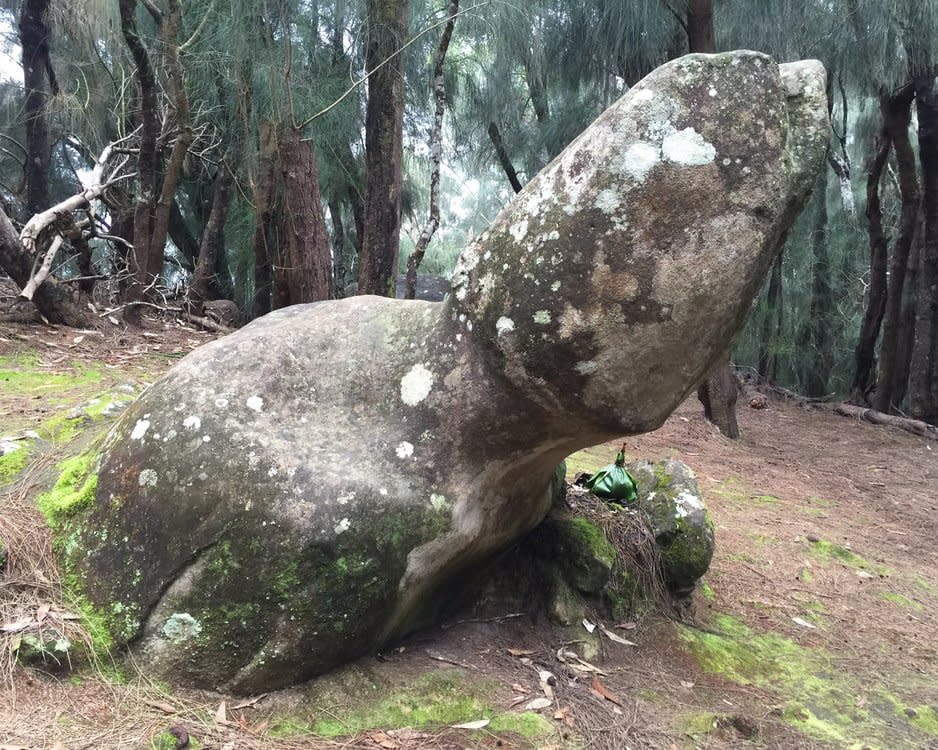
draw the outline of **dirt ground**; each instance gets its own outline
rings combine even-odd
[[[553,748],[938,748],[938,442],[776,400],[760,411],[740,403],[741,441],[728,441],[707,424],[695,399],[690,399],[657,432],[625,439],[630,458],[676,458],[693,467],[716,525],[717,552],[690,610],[679,618],[649,611],[626,623],[605,622],[607,628],[635,645],[600,638],[600,652],[577,660],[566,652],[596,637],[557,628],[516,611],[478,617],[468,612],[381,655],[365,659],[302,687],[250,700],[176,689],[150,679],[128,662],[62,669],[27,669],[8,660],[0,668],[0,748],[150,748],[161,731],[174,727],[191,736],[190,747],[221,748]],[[55,581],[52,557],[33,499],[56,479],[55,463],[75,453],[81,431],[42,427],[61,424],[81,404],[137,391],[212,335],[153,319],[143,331],[129,331],[104,319],[98,329],[85,331],[10,325],[0,327],[0,436],[40,431],[28,464],[0,494],[0,534],[10,546],[10,562],[0,578],[0,629],[30,619],[52,621],[67,610]],[[617,446],[612,443],[584,450],[570,459],[570,472],[611,462]],[[472,720],[489,721],[483,728],[453,728]],[[31,554],[17,558],[17,541]],[[18,380],[18,371],[44,376]],[[106,429],[107,417],[91,426]]]

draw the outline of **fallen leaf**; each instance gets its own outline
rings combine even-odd
[[[511,688],[514,692],[521,693],[525,693],[529,692],[527,688],[522,685],[518,683],[511,684]]]
[[[514,696],[510,702],[509,707],[513,707],[529,699],[527,695],[518,695]]]
[[[267,729],[269,725],[269,720],[265,719],[254,726],[252,731],[257,734],[263,734]]]
[[[629,630],[633,630],[637,627],[636,623],[632,622],[626,622],[615,625],[615,628],[618,629]]]
[[[474,730],[483,728],[489,725],[490,721],[488,718],[459,724],[451,725],[451,728]]]
[[[507,651],[510,655],[517,657],[529,656],[534,654],[537,652],[534,650],[518,649],[512,648],[508,648]]]
[[[554,714],[554,719],[558,721],[562,721],[567,727],[574,727],[574,720],[570,708],[567,706],[558,709]]]
[[[369,735],[369,738],[378,745],[386,750],[395,750],[400,747],[398,743],[394,742],[385,732],[376,732]]]
[[[72,340],[74,344],[79,344],[84,340],[85,336],[84,335],[75,336]]]
[[[177,708],[167,702],[161,701],[157,701],[143,700],[145,704],[157,709],[167,714],[173,714],[177,713]]]
[[[244,701],[233,706],[232,705],[232,710],[238,710],[254,706],[269,694],[264,693],[252,698]]]
[[[524,710],[540,710],[548,707],[551,705],[552,701],[546,698],[537,698],[532,700],[524,706]]]
[[[606,628],[600,625],[600,630],[604,636],[616,643],[627,646],[637,646],[637,644],[619,636]]]
[[[691,681],[689,681],[681,680],[680,683],[683,688],[687,689],[691,689],[694,687],[695,683]]]
[[[793,621],[800,626],[811,629],[816,629],[816,626],[809,622],[799,617],[792,617]]]
[[[606,673],[602,670],[594,665],[578,657],[575,663],[570,662],[569,666],[573,669],[580,672],[597,674],[605,676]]]
[[[120,325],[120,321],[115,317],[112,315],[108,315],[107,318],[109,322],[116,326]]]
[[[36,622],[41,624],[46,618],[50,611],[51,607],[47,604],[43,604],[38,607],[35,617]]]
[[[857,571],[857,576],[863,579],[870,579],[874,578],[874,576],[866,571]]]
[[[613,693],[606,688],[597,677],[594,677],[591,684],[591,689],[603,698],[619,706],[623,705],[620,699]]]
[[[587,619],[582,619],[582,623],[584,627],[589,633],[593,633],[596,627],[596,625]]]
[[[219,706],[215,713],[214,718],[215,723],[221,724],[225,724],[228,722],[227,717],[227,709],[226,702],[222,701]]]

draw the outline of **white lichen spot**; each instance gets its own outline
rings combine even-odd
[[[715,88],[711,87],[708,92],[709,96],[712,97],[716,97],[717,95],[717,91]]]
[[[347,505],[355,496],[355,492],[347,492],[342,494],[337,498],[336,502],[340,505]]]
[[[413,366],[407,374],[401,379],[400,388],[400,398],[407,406],[415,406],[424,400],[430,394],[434,380],[433,373],[421,362]]]
[[[273,466],[269,468],[267,473],[268,477],[274,477],[278,474],[278,470],[277,467]]]
[[[263,408],[264,404],[263,398],[259,396],[250,396],[246,401],[246,405],[248,408],[257,412],[261,412]]]
[[[430,495],[430,503],[433,508],[437,511],[445,510],[448,506],[448,504],[445,496],[440,494],[434,493]]]
[[[528,228],[528,221],[525,219],[513,225],[509,228],[509,232],[516,242],[521,242],[527,234]]]
[[[675,513],[678,518],[683,518],[695,512],[704,510],[704,506],[698,497],[687,491],[682,491],[675,499]]]
[[[553,282],[550,287],[552,292],[558,292],[561,286],[561,282],[562,281],[558,280],[554,282]]]
[[[139,475],[138,482],[140,487],[156,487],[158,480],[158,475],[156,471],[152,469],[143,469]]]
[[[411,457],[414,452],[414,445],[407,441],[403,441],[396,447],[396,454],[398,458],[403,459]]]
[[[334,530],[335,534],[340,534],[346,532],[350,527],[350,521],[347,517],[342,519],[339,523],[335,525]]]
[[[594,202],[595,207],[599,209],[606,214],[614,214],[621,205],[621,200],[617,192],[612,189],[608,188],[601,191],[597,196]]]
[[[592,360],[587,361],[581,361],[576,364],[575,368],[580,374],[585,375],[591,374],[595,372],[599,369],[598,363]]]
[[[551,316],[549,311],[545,310],[539,310],[534,313],[533,318],[534,322],[540,325],[546,325],[550,324],[551,320]]]
[[[229,402],[228,398],[221,397],[215,399],[214,403],[217,408],[224,408],[228,406]]]
[[[646,102],[652,100],[654,96],[654,94],[651,90],[647,89],[643,89],[634,93],[632,97],[633,101],[640,102]]]
[[[211,441],[211,436],[207,434],[202,436],[202,441],[203,443],[207,443]]]
[[[387,496],[389,491],[385,488],[383,487],[379,489],[379,494],[382,496]]]
[[[552,230],[547,236],[547,241],[555,241],[560,239],[560,233],[556,230]]]
[[[503,334],[514,330],[515,326],[514,321],[506,316],[502,316],[497,320],[496,325],[497,336],[501,336]]]
[[[713,162],[716,156],[716,148],[704,139],[702,135],[689,126],[683,130],[672,133],[666,136],[662,143],[662,155],[665,160],[684,166],[699,166]]]
[[[194,415],[186,417],[183,423],[184,428],[194,431],[199,429],[201,426],[201,420],[199,416]]]
[[[144,418],[137,421],[130,435],[131,439],[136,440],[142,439],[150,426],[150,421]]]
[[[171,641],[175,643],[181,643],[200,634],[202,630],[202,626],[193,616],[188,613],[174,613],[166,620],[162,629],[163,635]]]
[[[649,172],[659,161],[659,150],[656,145],[648,142],[641,141],[629,146],[624,155],[624,171],[630,175],[636,182],[643,182]]]

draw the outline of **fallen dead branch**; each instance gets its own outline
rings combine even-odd
[[[833,408],[837,414],[873,424],[894,427],[913,434],[933,440],[938,440],[938,428],[922,421],[883,413],[872,409],[845,403],[841,403]]]

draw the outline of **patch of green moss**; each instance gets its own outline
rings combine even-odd
[[[778,497],[770,495],[754,495],[749,498],[759,504],[768,505],[776,505],[781,501]]]
[[[699,587],[700,592],[703,597],[707,600],[711,602],[715,600],[715,593],[711,586],[705,581],[701,580]]]
[[[41,366],[37,357],[26,355],[19,355],[12,357],[0,357],[0,381],[6,394],[13,395],[47,394],[54,395],[53,401],[58,401],[57,397],[64,390],[100,382],[102,375],[100,369],[78,361],[73,362],[73,372],[54,371]]]
[[[881,592],[880,597],[900,607],[912,609],[916,611],[922,611],[923,608],[921,604],[910,599],[896,592]]]
[[[28,447],[20,445],[18,449],[4,455],[0,456],[0,486],[7,484],[13,481],[22,470],[26,467],[30,451]]]
[[[330,708],[329,712],[316,711],[316,719],[308,722],[301,717],[286,715],[272,719],[268,732],[270,736],[313,735],[330,738],[353,735],[370,730],[443,726],[483,719],[491,720],[486,730],[494,732],[512,732],[529,739],[544,737],[555,731],[550,723],[535,712],[503,713],[493,708],[488,699],[495,686],[482,682],[472,682],[455,672],[432,672],[423,675],[389,692],[373,684],[357,690],[357,704],[341,709]]]
[[[714,617],[712,631],[680,626],[679,636],[705,671],[718,674],[738,684],[751,685],[780,694],[784,701],[783,720],[808,735],[846,747],[874,743],[886,747],[913,746],[918,732],[926,731],[930,717],[927,711],[906,713],[900,701],[887,695],[881,690],[871,690],[870,705],[858,704],[856,697],[870,688],[839,667],[826,651],[802,646],[790,639],[773,632],[755,632],[737,619],[724,615]],[[914,719],[924,717],[919,724]]]
[[[855,569],[871,571],[881,575],[887,575],[887,570],[882,566],[874,565],[861,556],[843,546],[834,544],[825,540],[812,543],[810,548],[813,554],[821,558],[839,562]]]
[[[693,736],[706,735],[717,729],[722,716],[712,713],[705,712],[690,714],[684,717],[681,722],[682,731],[687,734]]]
[[[608,540],[600,527],[583,517],[576,517],[569,523],[569,529],[576,543],[583,552],[606,564],[610,568],[614,565],[616,558],[616,550]]]
[[[913,714],[910,717],[910,721],[919,729],[923,732],[931,736],[938,736],[938,712],[932,706],[917,706],[912,709]],[[905,716],[910,716],[907,711]]]
[[[933,596],[938,596],[938,589],[927,580],[918,574],[914,580],[916,587]]]
[[[64,461],[58,465],[60,474],[53,488],[37,498],[37,505],[52,528],[59,529],[66,520],[72,517],[81,510],[91,506],[97,486],[96,462],[98,455],[96,448],[92,448],[84,453]]]

